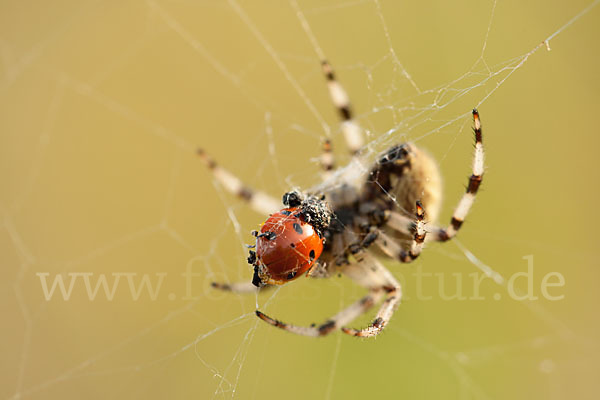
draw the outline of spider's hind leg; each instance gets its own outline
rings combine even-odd
[[[460,200],[454,212],[449,226],[445,229],[435,228],[432,237],[439,241],[446,241],[453,238],[461,227],[474,202],[475,197],[482,182],[484,167],[484,152],[482,140],[482,131],[479,116],[477,109],[473,109],[472,113],[474,122],[473,130],[475,139],[475,150],[472,167],[472,173],[469,179],[466,191]]]

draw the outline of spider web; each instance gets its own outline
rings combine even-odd
[[[593,307],[598,301],[595,237],[597,190],[590,182],[597,182],[596,135],[588,135],[599,102],[598,1],[516,3],[507,1],[404,4],[387,0],[255,2],[199,2],[150,0],[146,2],[66,2],[34,11],[21,4],[4,4],[0,27],[2,151],[2,310],[3,314],[1,395],[5,398],[206,398],[337,398],[379,395],[413,398],[593,398],[597,394],[598,322]],[[197,145],[206,148],[218,161],[251,185],[278,197],[292,187],[318,190],[320,139],[331,137],[341,169],[337,178],[359,178],[365,167],[390,145],[409,140],[430,151],[439,160],[445,184],[442,224],[448,220],[464,189],[472,154],[470,109],[477,106],[482,116],[487,165],[483,189],[457,240],[445,245],[430,244],[414,265],[385,264],[403,284],[404,301],[383,334],[375,340],[357,340],[338,333],[317,340],[291,335],[268,326],[253,316],[256,307],[287,322],[303,325],[322,321],[364,293],[344,278],[298,281],[260,296],[226,294],[210,289],[210,281],[248,281],[251,273],[245,260],[251,231],[263,220],[215,183],[194,155]],[[352,100],[357,117],[367,136],[366,165],[348,164],[344,143],[318,64],[327,57]],[[67,301],[58,290],[46,301],[40,274],[76,282]],[[103,273],[110,283],[122,276],[111,300],[101,288],[91,300],[83,281],[91,276],[93,287]],[[565,298],[551,302],[539,290],[544,275],[555,272],[563,274],[566,284],[548,290]],[[514,300],[531,289],[523,277],[511,293],[510,277],[532,265],[534,300]],[[143,288],[136,299],[128,283],[138,284],[144,273],[154,285],[163,277],[155,298]],[[460,279],[465,300],[449,299]],[[369,323],[372,313],[353,322],[356,327]],[[481,280],[478,297],[474,294],[473,279]]]

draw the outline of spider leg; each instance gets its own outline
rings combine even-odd
[[[413,234],[413,228],[415,224],[415,220],[394,211],[385,210],[384,214],[385,226],[386,226],[400,233],[410,236]]]
[[[404,215],[396,211],[390,210],[382,210],[374,204],[369,202],[362,207],[359,212],[367,216],[366,225],[384,226],[404,235],[409,237],[414,234],[415,219]]]
[[[250,205],[251,208],[257,212],[265,215],[269,215],[281,209],[282,207],[279,201],[261,191],[257,191],[247,186],[238,178],[230,172],[217,164],[209,155],[205,153],[203,149],[198,149],[197,152],[203,162],[211,171],[216,180],[224,187],[226,191],[237,196]]]
[[[342,326],[350,322],[360,315],[364,313],[380,300],[384,293],[381,289],[372,289],[367,295],[344,309],[320,325],[307,326],[298,326],[288,324],[270,317],[258,310],[256,311],[256,315],[261,319],[269,324],[289,332],[301,335],[315,337],[324,336],[338,329]]]
[[[372,287],[376,284],[386,295],[386,299],[381,305],[375,319],[366,328],[358,329],[343,327],[340,329],[345,333],[353,336],[364,337],[372,337],[378,335],[388,323],[397,307],[399,306],[402,294],[400,285],[387,269],[373,256],[362,248],[355,256],[357,263],[348,265],[344,269],[344,273],[363,286]]]
[[[335,167],[335,159],[332,150],[332,145],[330,139],[324,139],[322,146],[322,151],[320,159],[320,163],[322,171],[323,180],[327,180],[331,175]]]
[[[384,225],[398,232],[407,236],[411,236],[414,232],[415,221],[412,219],[397,212],[386,210],[383,215],[384,221],[385,219]],[[442,241],[441,238],[445,237],[445,230],[433,224],[427,224],[427,227],[425,228],[426,234],[425,242],[436,241]],[[394,257],[385,250],[381,249],[391,257]],[[385,239],[389,236],[385,235]],[[391,237],[391,241],[395,240]]]
[[[356,156],[364,144],[364,140],[362,130],[354,119],[348,95],[340,83],[336,80],[333,68],[325,59],[322,63],[323,72],[327,80],[327,84],[332,102],[339,112],[342,123],[342,131],[349,151],[352,156]]]
[[[245,293],[254,293],[262,291],[272,287],[272,285],[266,285],[259,288],[254,285],[250,282],[242,282],[226,283],[212,282],[211,285],[213,288],[229,292],[242,294]]]
[[[319,279],[320,278],[327,278],[330,276],[330,272],[326,262],[322,262],[321,260],[316,260],[311,268],[307,271],[306,275],[307,277]]]
[[[395,239],[390,237],[380,230],[373,227],[363,241],[367,245],[373,242],[386,254],[390,257],[395,259],[403,263],[409,263],[415,260],[420,254],[426,237],[426,233],[424,223],[424,216],[425,212],[420,202],[416,202],[416,219],[411,222],[411,229],[413,239],[409,251],[405,250]]]
[[[482,140],[482,133],[480,120],[478,111],[474,108],[472,112],[474,121],[475,147],[475,151],[472,169],[472,175],[470,176],[466,192],[461,199],[458,204],[451,219],[450,225],[445,229],[438,228],[434,230],[434,238],[438,241],[445,241],[449,240],[455,236],[462,225],[466,216],[470,210],[474,202],[476,194],[481,184],[484,170],[484,152]]]
[[[363,227],[369,232],[360,243],[354,243],[351,247],[351,251],[354,253],[361,249],[365,249],[374,243],[388,256],[403,263],[409,263],[413,261],[420,255],[426,236],[425,223],[424,219],[425,211],[420,201],[416,201],[415,219],[410,219],[398,213],[385,210],[382,215],[384,225],[389,227],[412,238],[411,246],[409,250],[405,250],[395,238],[391,237],[376,227],[372,226]]]

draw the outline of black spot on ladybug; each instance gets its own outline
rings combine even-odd
[[[287,216],[291,215],[291,212],[287,210],[283,210],[282,209],[281,214],[283,214]]]
[[[296,246],[293,242],[292,244],[291,242],[290,247],[295,248]]]
[[[295,231],[299,234],[303,234],[303,231],[301,226],[297,223],[293,223],[293,227]]]
[[[294,272],[290,272],[287,276],[287,279],[292,279],[296,276],[297,272],[293,271]]]
[[[276,237],[277,236],[275,232],[269,231],[265,231],[267,232],[262,233],[257,236],[259,238],[264,238],[268,240],[274,240]]]
[[[312,262],[315,258],[315,251],[313,250],[311,250],[309,254],[310,259]]]

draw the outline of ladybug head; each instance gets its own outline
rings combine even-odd
[[[313,226],[317,230],[319,234],[323,234],[329,226],[333,214],[324,196],[317,197],[313,195],[305,196],[301,193],[297,191],[291,191],[283,195],[283,204],[288,207],[298,207],[302,215],[303,220]]]

